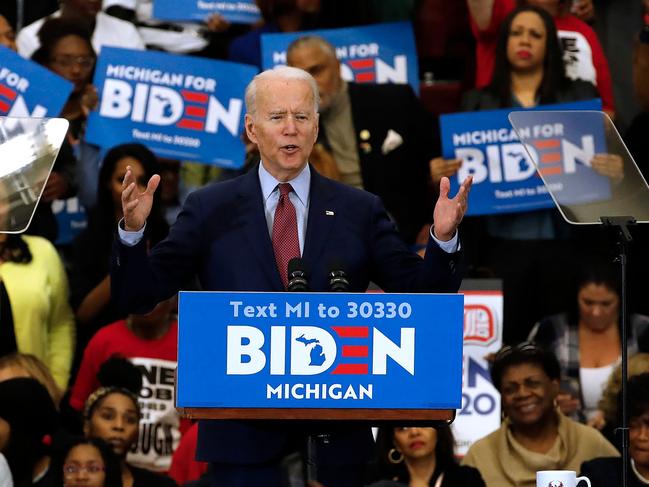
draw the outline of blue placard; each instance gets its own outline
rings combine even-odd
[[[243,126],[245,88],[256,73],[256,68],[234,63],[148,51],[138,51],[107,47],[102,49],[96,69],[94,82],[100,94],[99,108],[89,116],[86,140],[101,147],[108,148],[124,142],[140,142],[160,156],[173,159],[190,160],[231,168],[240,168],[244,163],[245,149],[241,137]]]
[[[177,407],[270,408],[375,408],[448,409],[461,407],[463,295],[399,294],[284,293],[216,293],[182,292],[180,296],[177,391]]]
[[[252,24],[261,20],[261,13],[254,0],[154,0],[153,5],[153,18],[162,20],[181,21],[205,21],[211,14],[219,14],[226,20],[231,23]]]
[[[262,34],[261,41],[263,70],[286,64],[286,50],[292,41],[304,35],[321,36],[335,46],[337,56],[341,64],[341,73],[344,80],[357,82],[392,83],[410,84],[415,92],[419,94],[419,83],[418,62],[413,31],[410,22],[397,22],[358,27],[310,31],[306,32],[275,34]]]
[[[458,158],[464,161],[456,176],[451,178],[451,193],[455,193],[463,180],[470,174],[474,176],[467,215],[502,214],[554,207],[546,187],[526,153],[507,117],[513,109],[506,109],[441,115],[440,121],[443,157],[449,159]],[[610,185],[607,179],[594,173],[587,165],[590,161],[576,160],[565,152],[568,146],[584,149],[592,155],[607,151],[602,122],[598,124],[586,124],[577,130],[564,131],[562,124],[547,126],[529,127],[530,133],[526,138],[533,136],[542,141],[534,159],[549,163],[544,169],[546,175],[561,175],[569,184],[571,189],[588,186],[590,190],[596,189],[603,199],[610,193]],[[570,103],[539,106],[532,110],[601,110],[601,101],[597,99]],[[583,137],[589,137],[593,147],[584,147]],[[590,192],[588,198],[593,198]]]
[[[80,204],[79,200],[76,196],[65,200],[55,200],[52,204],[52,211],[57,221],[58,233],[58,237],[56,241],[56,245],[65,245],[71,243],[76,237],[80,233],[87,227],[87,215],[84,207]]]
[[[23,58],[10,49],[0,46],[0,115],[12,117],[32,117],[36,118],[51,117],[57,117],[63,108],[73,88],[73,84],[43,67],[33,62]]]

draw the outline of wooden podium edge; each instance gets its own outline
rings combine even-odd
[[[181,408],[175,408],[182,416],[192,419],[217,419],[240,420],[305,420],[320,421],[324,420],[373,422],[378,421],[392,421],[403,423],[415,421],[420,422],[443,422],[450,423],[455,419],[456,409],[365,409],[309,408]]]

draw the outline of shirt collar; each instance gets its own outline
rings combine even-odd
[[[294,191],[302,204],[306,207],[308,199],[311,178],[309,164],[307,163],[301,172],[293,179],[285,182],[290,183]],[[267,201],[270,196],[277,187],[280,182],[273,177],[265,168],[262,162],[260,163],[258,173],[264,201]]]

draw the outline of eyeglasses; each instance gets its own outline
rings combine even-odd
[[[72,67],[76,65],[85,70],[91,70],[95,63],[95,58],[91,56],[74,56],[64,55],[51,58],[50,62],[58,65],[64,68],[68,68]]]
[[[75,475],[80,473],[84,471],[90,474],[96,474],[105,471],[105,466],[100,464],[91,464],[84,466],[73,464],[65,464],[63,467],[63,471],[65,475]]]
[[[527,341],[519,343],[513,346],[509,345],[502,347],[496,354],[494,358],[494,364],[510,355],[514,352],[520,352],[524,354],[528,354],[532,355],[543,351],[543,349],[533,342]]]

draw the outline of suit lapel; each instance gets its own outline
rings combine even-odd
[[[327,190],[330,183],[327,179],[317,173],[311,165],[311,181],[308,220],[303,255],[303,259],[310,263],[315,262],[320,256],[322,252],[329,233],[333,225],[335,218],[335,207],[332,192]]]
[[[239,193],[241,214],[244,219],[244,232],[257,259],[260,267],[274,287],[279,291],[284,289],[275,261],[274,253],[267,225],[260,184],[257,169],[253,168],[243,178]]]

